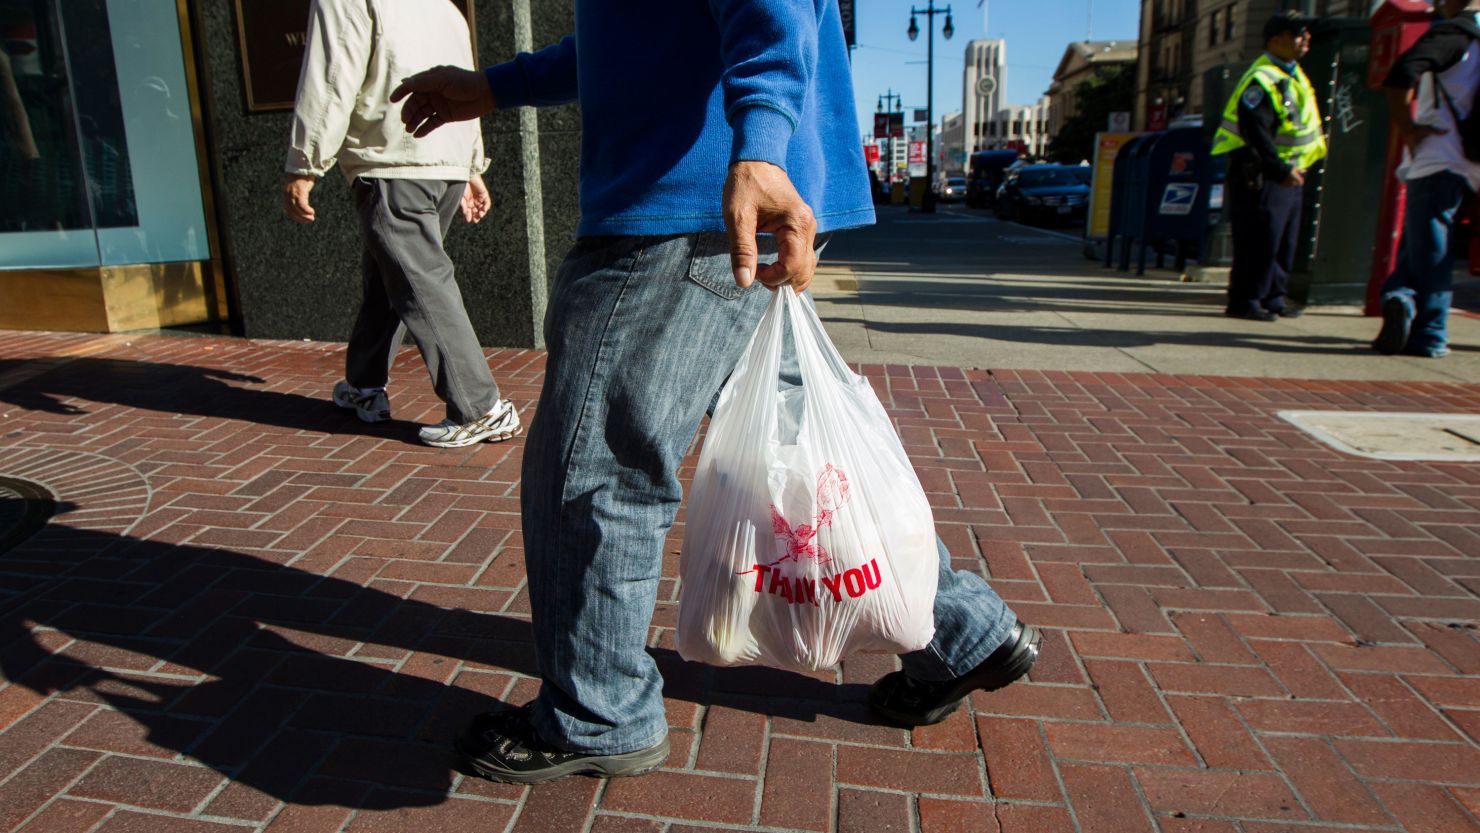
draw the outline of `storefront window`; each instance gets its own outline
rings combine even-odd
[[[0,245],[0,268],[61,268],[210,259],[176,6],[159,0],[0,0]]]

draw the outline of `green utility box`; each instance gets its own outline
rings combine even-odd
[[[1299,302],[1311,304],[1363,304],[1375,247],[1375,235],[1383,187],[1384,166],[1389,129],[1384,95],[1366,86],[1371,34],[1369,22],[1356,18],[1325,18],[1314,25],[1311,50],[1301,63],[1317,92],[1329,145],[1328,157],[1307,180],[1300,241],[1289,294]]]

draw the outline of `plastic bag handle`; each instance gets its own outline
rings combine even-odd
[[[859,379],[836,349],[817,314],[811,299],[799,297],[787,287],[778,288],[777,294],[784,297],[783,303],[792,326],[793,339],[799,354],[799,363],[801,363],[805,373],[805,363],[800,362],[800,355],[805,350],[819,357],[829,366],[839,383],[853,385]]]

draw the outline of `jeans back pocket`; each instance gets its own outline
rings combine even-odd
[[[693,234],[693,253],[689,263],[688,278],[699,285],[726,300],[732,300],[746,293],[758,290],[762,285],[755,281],[749,288],[741,288],[736,284],[731,263],[729,238],[727,234],[715,232]],[[776,246],[773,238],[765,236],[758,238],[760,263],[774,262],[776,255]]]

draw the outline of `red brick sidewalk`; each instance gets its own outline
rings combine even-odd
[[[441,417],[418,364],[406,360],[392,391],[400,423],[367,428],[323,401],[341,363],[339,345],[203,338],[0,335],[0,474],[45,481],[71,511],[0,562],[0,830],[138,833],[489,831],[651,833],[710,830],[1306,833],[1480,830],[1480,467],[1357,460],[1322,447],[1272,415],[1277,409],[1480,410],[1480,387],[865,367],[894,413],[961,567],[984,570],[1024,618],[1047,627],[1044,656],[1029,682],[983,697],[939,726],[910,732],[871,724],[861,704],[865,689],[893,660],[865,655],[818,679],[757,669],[717,670],[682,664],[670,649],[677,581],[665,579],[652,642],[668,676],[674,754],[661,774],[607,783],[581,778],[531,790],[492,785],[451,770],[447,738],[469,712],[534,694],[517,506],[520,441],[445,452],[415,446],[412,421]],[[497,376],[528,417],[537,397],[543,354],[502,350],[491,355]]]

